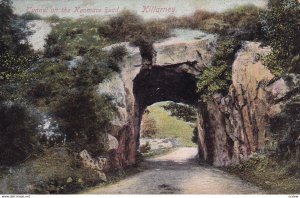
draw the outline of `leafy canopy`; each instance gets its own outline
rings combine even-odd
[[[272,53],[266,56],[264,60],[265,65],[273,72],[275,76],[279,76],[286,72],[293,72],[300,73],[300,3],[295,0],[270,0],[268,4],[267,10],[262,13],[260,19],[265,37],[265,44],[270,45],[272,49]]]

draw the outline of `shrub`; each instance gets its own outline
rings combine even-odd
[[[115,48],[114,46],[110,52],[109,56],[114,60],[117,62],[123,61],[121,60],[127,55],[127,51],[125,47],[123,46],[116,46]]]
[[[59,41],[59,35],[57,33],[53,32],[51,32],[46,39],[45,51],[44,54],[46,55],[44,56],[49,58],[59,56],[63,53],[64,49],[64,45],[62,45]]]
[[[148,153],[151,149],[151,147],[149,142],[145,142],[147,143],[143,145],[140,147],[140,152],[143,153]]]
[[[41,16],[35,13],[27,12],[19,16],[20,19],[27,20],[40,20],[43,18]]]
[[[206,68],[203,72],[198,78],[197,86],[198,92],[204,95],[211,95],[215,93],[219,93],[226,94],[228,91],[229,87],[232,83],[231,67],[234,60],[235,54],[241,46],[241,42],[239,40],[232,38],[223,38],[219,40],[219,44],[214,58],[212,66]]]
[[[199,29],[207,32],[214,33],[218,33],[219,35],[226,36],[231,35],[239,38],[245,40],[254,40],[261,39],[262,35],[261,26],[258,20],[260,13],[263,10],[253,5],[243,5],[226,11],[221,13],[210,12],[202,10],[197,10],[193,14],[189,16],[177,17],[170,17],[162,21],[170,28],[184,28]]]
[[[261,29],[261,25],[258,19],[260,14],[263,10],[251,4],[249,5],[245,5],[237,7],[233,9],[228,10],[221,14],[222,19],[225,24],[229,24],[228,29],[229,30],[224,33],[232,32],[230,33],[236,35],[234,36],[239,36],[246,40],[260,39],[262,35]]]
[[[38,122],[36,117],[23,105],[18,103],[6,102],[2,102],[0,105],[0,151],[0,165],[12,165],[20,162],[24,160],[28,157],[35,152],[39,145],[38,138]]]
[[[76,69],[76,75],[73,79],[73,81],[69,88],[63,90],[63,92],[56,96],[56,102],[51,105],[52,106],[51,110],[57,120],[60,129],[66,136],[66,142],[75,142],[77,148],[81,150],[86,149],[93,154],[101,152],[105,147],[105,142],[106,140],[105,135],[108,131],[110,127],[110,121],[114,115],[115,109],[109,99],[102,96],[97,95],[94,86],[99,83],[90,73],[94,71],[86,67],[81,66]]]
[[[125,41],[137,44],[136,40],[143,40],[152,43],[157,40],[169,37],[169,27],[165,24],[160,21],[156,20],[145,22],[137,15],[128,11],[124,11],[116,16],[110,18],[104,25],[99,27],[98,30],[99,34],[107,38],[112,41],[117,42],[123,42]]]
[[[116,16],[110,18],[104,25],[105,26],[101,26],[98,28],[98,32],[102,35],[112,40],[117,42],[126,41],[130,40],[134,35],[138,35],[141,34],[142,30],[142,19],[138,16],[134,14],[129,11],[122,11],[121,13]]]
[[[264,64],[273,72],[276,77],[281,76],[285,72],[293,72],[300,73],[300,28],[299,24],[300,12],[300,4],[295,0],[270,0],[268,4],[268,9],[262,13],[260,19],[265,38],[265,44],[270,45],[272,49],[272,53],[266,56],[264,60]]]
[[[46,19],[50,22],[54,23],[59,21],[60,19],[60,17],[54,14],[55,15],[52,15],[47,18]]]
[[[171,112],[171,116],[174,116],[185,121],[186,122],[192,122],[192,123],[196,122],[196,111],[194,108],[187,105],[170,102],[170,103],[167,104],[162,106],[164,109],[170,112]]]
[[[155,136],[156,133],[157,135],[158,130],[157,128],[155,119],[149,114],[149,111],[148,113],[146,112],[143,117],[141,128],[141,133],[142,137],[151,137]]]

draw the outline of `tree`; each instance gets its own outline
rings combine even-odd
[[[300,3],[296,0],[270,0],[268,4],[267,10],[263,12],[260,18],[262,25],[262,29],[264,33],[265,37],[265,45],[271,45],[272,51],[264,60],[266,66],[273,72],[275,76],[279,76],[286,72],[293,72],[300,73]]]
[[[110,126],[110,121],[114,115],[115,110],[109,99],[96,93],[95,85],[99,83],[94,81],[94,78],[91,72],[95,70],[84,65],[80,65],[76,70],[76,75],[71,86],[66,88],[58,97],[56,104],[54,104],[51,110],[58,122],[61,132],[65,134],[67,142],[76,142],[76,147],[80,150],[86,149],[93,155],[99,154],[105,148],[105,138]]]
[[[194,108],[184,104],[179,104],[172,102],[171,102],[167,104],[162,106],[163,108],[171,113],[171,116],[176,117],[185,121],[186,122],[190,122],[195,123],[197,118],[195,117],[197,116],[196,111]]]
[[[15,84],[21,85],[23,81],[29,80],[30,74],[29,70],[36,59],[36,57],[32,50],[30,49],[26,39],[25,35],[18,24],[16,22],[16,17],[13,13],[12,6],[12,2],[9,0],[1,0],[0,3],[0,61],[0,100],[4,100],[11,99],[13,92],[16,93],[16,87],[20,87]]]
[[[0,165],[11,165],[20,162],[25,159],[31,154],[36,151],[39,146],[38,137],[38,120],[36,116],[32,112],[28,110],[29,108],[24,105],[19,103],[7,102],[1,102],[0,105],[0,151]]]

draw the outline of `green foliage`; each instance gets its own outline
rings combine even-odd
[[[30,21],[28,20],[40,20],[43,18],[39,15],[34,13],[28,12],[25,13],[19,16],[20,19],[26,20]]]
[[[55,19],[57,24],[48,37],[45,52],[46,57],[38,63],[34,71],[39,77],[37,81],[31,84],[28,95],[35,104],[46,111],[52,114],[58,124],[60,131],[66,135],[66,141],[71,147],[77,151],[87,149],[93,156],[105,151],[106,143],[106,134],[110,128],[110,121],[114,115],[115,110],[109,99],[96,93],[96,86],[105,79],[110,77],[111,72],[118,69],[116,63],[122,59],[126,54],[125,48],[117,48],[108,53],[102,50],[109,42],[97,33],[97,28],[102,25],[102,21],[88,18],[75,20],[67,19]],[[74,67],[68,68],[66,61],[70,61],[79,56],[82,61],[78,62]]]
[[[143,145],[140,147],[140,152],[143,153],[148,153],[151,149],[151,147],[149,142],[145,142],[147,143]]]
[[[232,38],[224,38],[219,41],[219,44],[213,61],[213,65],[206,68],[203,72],[198,78],[197,86],[198,92],[204,95],[211,95],[215,93],[221,93],[226,94],[230,85],[231,85],[232,81],[231,67],[234,60],[235,54],[241,46],[241,42],[239,40]]]
[[[36,57],[26,42],[25,38],[25,34],[23,33],[22,28],[16,21],[16,17],[13,13],[12,7],[12,2],[8,0],[0,0],[0,25],[1,23],[0,32],[0,101],[9,100],[15,98],[19,93],[22,88],[22,83],[25,83],[33,78],[29,71],[33,63],[37,60]]]
[[[144,137],[154,137],[156,133],[157,135],[158,130],[157,125],[155,119],[151,116],[149,111],[147,109],[146,112],[144,114],[142,121],[141,132],[141,136]]]
[[[170,37],[169,30],[167,25],[156,20],[148,21],[146,22],[142,20],[142,18],[133,13],[129,11],[124,11],[116,16],[110,18],[104,25],[99,27],[98,30],[99,34],[107,38],[112,41],[117,42],[121,42],[128,41],[137,45],[137,41],[145,41],[149,43],[153,43],[155,41],[160,39]]]
[[[62,133],[66,135],[67,142],[76,142],[76,149],[86,149],[92,153],[103,152],[105,145],[105,134],[109,129],[109,122],[114,114],[115,110],[112,104],[107,98],[100,96],[96,93],[95,86],[105,78],[109,76],[106,70],[102,71],[101,67],[93,66],[79,65],[75,70],[69,70],[63,63],[56,63],[46,62],[44,67],[39,70],[42,74],[39,80],[33,84],[28,94],[36,100],[35,102],[41,107],[45,107],[46,111],[50,112],[55,118]]]
[[[45,53],[46,57],[59,57],[65,60],[69,60],[77,56],[81,56],[98,61],[102,58],[104,53],[102,48],[109,44],[107,40],[103,36],[99,36],[97,28],[103,26],[102,22],[99,20],[88,18],[83,19],[79,19],[75,20],[69,19],[56,19],[57,24],[53,29],[47,39],[47,43],[45,47]]]
[[[264,60],[264,64],[272,71],[275,76],[281,76],[285,72],[293,72],[300,73],[300,9],[300,4],[295,0],[270,0],[268,5],[268,9],[261,14],[260,20],[262,24],[262,29],[264,33],[265,37],[265,44],[270,45],[272,49],[272,53],[266,56]]]
[[[55,23],[60,21],[61,20],[60,17],[54,14],[55,15],[52,15],[48,17],[45,18],[46,20],[52,23]]]
[[[0,28],[0,32],[1,36],[3,36],[3,34],[7,34],[10,30],[11,26],[11,23],[14,17],[14,16],[12,8],[12,2],[9,0],[1,0],[0,3],[0,24],[1,24]],[[2,40],[2,38],[1,37],[1,42]]]
[[[37,119],[24,105],[16,103],[8,102],[2,102],[0,105],[0,150],[1,148],[0,157],[0,165],[11,165],[20,162],[26,158],[31,154],[37,149],[39,145],[38,140],[38,123]]]
[[[192,134],[193,136],[192,132],[194,128],[194,124],[192,123],[188,123],[183,120],[173,116],[170,116],[170,113],[163,108],[162,106],[166,105],[165,101],[164,103],[159,103],[149,106],[147,109],[149,112],[143,116],[143,120],[145,116],[149,116],[154,119],[155,123],[155,128],[157,129],[156,133],[150,138],[165,138],[178,139],[182,146],[190,147],[194,147],[195,145],[191,140]],[[142,127],[141,130],[143,130]]]
[[[26,44],[25,34],[23,30],[25,27],[20,28],[20,24],[17,23],[16,19],[17,19],[15,15],[13,13],[12,6],[12,2],[9,0],[1,0],[0,3],[0,25],[1,23],[0,30],[0,55],[7,53],[11,53],[15,54],[20,55],[26,54],[31,52],[27,43]]]
[[[270,193],[282,194],[291,193],[299,193],[300,184],[299,171],[299,166],[296,161],[292,162],[286,162],[275,158],[270,156],[253,156],[251,159],[244,161],[237,165],[230,166],[225,168],[228,171],[237,175],[243,179],[250,182],[255,184]],[[291,169],[293,172],[291,173]]]
[[[196,111],[194,108],[187,105],[170,102],[165,105],[162,106],[165,110],[171,112],[171,116],[174,116],[185,121],[186,122],[190,122],[195,123],[197,119],[196,116],[197,116]]]
[[[117,47],[113,47],[109,55],[110,57],[118,62],[122,61],[123,58],[127,55],[127,51],[125,47],[123,46],[115,46]]]
[[[0,66],[1,64],[0,71],[0,82],[4,83],[13,82],[17,81],[18,80],[25,79],[31,74],[27,71],[36,60],[36,56],[32,55],[33,56],[19,56],[12,54],[7,54],[9,53],[0,55]]]
[[[222,36],[234,36],[244,40],[256,40],[261,38],[262,34],[261,30],[261,26],[258,20],[257,20],[262,10],[254,5],[243,5],[226,11],[221,13],[210,12],[203,10],[197,10],[194,14],[190,16],[176,17],[170,17],[162,21],[169,27],[172,28],[183,28],[200,29],[204,31],[212,33],[216,33]]]
[[[249,40],[254,40],[261,39],[262,36],[261,25],[258,19],[262,10],[262,9],[250,4],[249,5],[245,5],[241,6],[228,10],[221,14],[223,20],[225,24],[229,24],[225,31],[219,33],[225,33],[226,36],[229,33],[233,34],[232,35],[240,37],[240,39]]]
[[[105,145],[105,135],[109,130],[109,122],[112,117],[113,113],[113,107],[109,101],[105,98],[101,96],[97,96],[97,94],[91,90],[77,90],[75,89],[73,90],[66,91],[66,95],[64,95],[52,109],[54,115],[58,122],[61,132],[65,134],[68,142],[76,142],[76,147],[81,149],[85,148],[86,149],[93,154],[98,154],[96,153],[103,152]]]

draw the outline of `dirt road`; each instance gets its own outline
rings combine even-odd
[[[144,164],[147,168],[147,170],[129,177],[117,183],[92,189],[83,193],[92,194],[263,194],[264,192],[260,189],[244,181],[237,177],[228,174],[216,168],[198,165],[194,158],[197,153],[197,148],[179,148],[173,152],[159,157],[149,159],[144,162]]]

